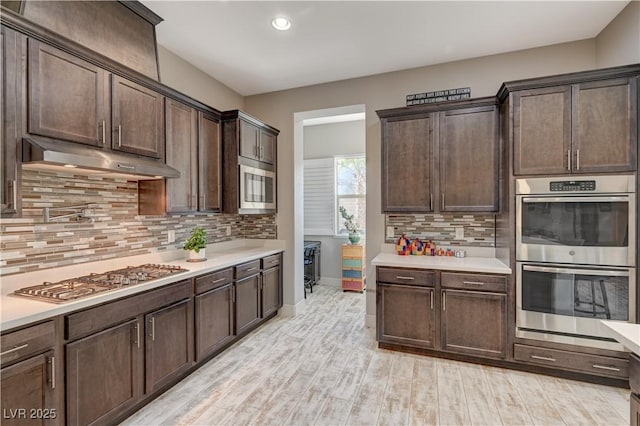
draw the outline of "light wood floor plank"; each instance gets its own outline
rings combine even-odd
[[[483,367],[491,389],[492,394],[499,412],[502,423],[506,425],[533,424],[534,422],[528,413],[524,402],[520,397],[515,386],[509,381],[509,372],[506,370],[494,368]]]

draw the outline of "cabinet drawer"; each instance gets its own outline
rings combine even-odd
[[[520,361],[532,364],[540,365],[602,376],[625,379],[629,377],[629,361],[625,359],[607,357],[545,348],[516,344],[514,344],[514,359]]]
[[[504,276],[475,274],[457,273],[441,272],[441,284],[443,288],[445,288],[486,291],[507,293],[507,278]]]
[[[195,290],[196,294],[200,294],[215,288],[217,288],[232,282],[233,280],[233,268],[229,268],[224,270],[215,272],[202,276],[195,278]]]
[[[629,383],[631,390],[635,393],[640,394],[640,357],[634,354],[630,354],[629,365]]]
[[[0,359],[3,366],[12,361],[26,357],[51,347],[55,344],[55,328],[53,320],[44,323],[13,332],[2,335],[0,339],[0,346],[1,350]]]
[[[400,284],[422,286],[435,286],[435,272],[430,270],[421,270],[398,268],[393,268],[379,267],[377,271],[377,279],[379,282]]]
[[[278,265],[280,265],[281,261],[281,257],[280,253],[275,255],[267,256],[262,259],[262,268],[265,269],[269,269]]]
[[[68,315],[65,319],[66,339],[71,340],[99,331],[140,315],[190,297],[193,291],[192,279],[188,279],[157,289],[125,298],[109,303]]]
[[[249,262],[239,265],[235,266],[235,277],[237,280],[254,275],[260,272],[260,260],[254,260],[256,261]]]

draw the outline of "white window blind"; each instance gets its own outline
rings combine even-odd
[[[306,235],[333,235],[335,231],[335,177],[334,158],[304,160],[304,231]]]

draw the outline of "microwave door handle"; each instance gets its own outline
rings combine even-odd
[[[568,196],[564,197],[523,197],[522,200],[523,203],[537,203],[542,202],[546,203],[551,202],[630,202],[630,198],[627,196],[587,196],[589,197],[581,196]]]
[[[572,268],[554,267],[545,267],[528,265],[524,265],[522,269],[526,271],[539,272],[557,273],[572,274],[581,274],[585,275],[606,276],[611,276],[628,277],[629,275],[628,271],[610,270],[577,269]]]

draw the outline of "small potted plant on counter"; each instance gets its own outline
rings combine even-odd
[[[192,230],[191,235],[184,245],[184,249],[189,251],[189,259],[186,261],[195,262],[202,261],[206,260],[205,255],[205,251],[207,240],[206,232],[202,227],[197,227]]]
[[[345,221],[344,223],[345,227],[349,233],[348,238],[351,244],[357,244],[360,240],[360,236],[355,219],[353,214],[349,215],[344,207],[340,205],[339,210],[342,217]]]

